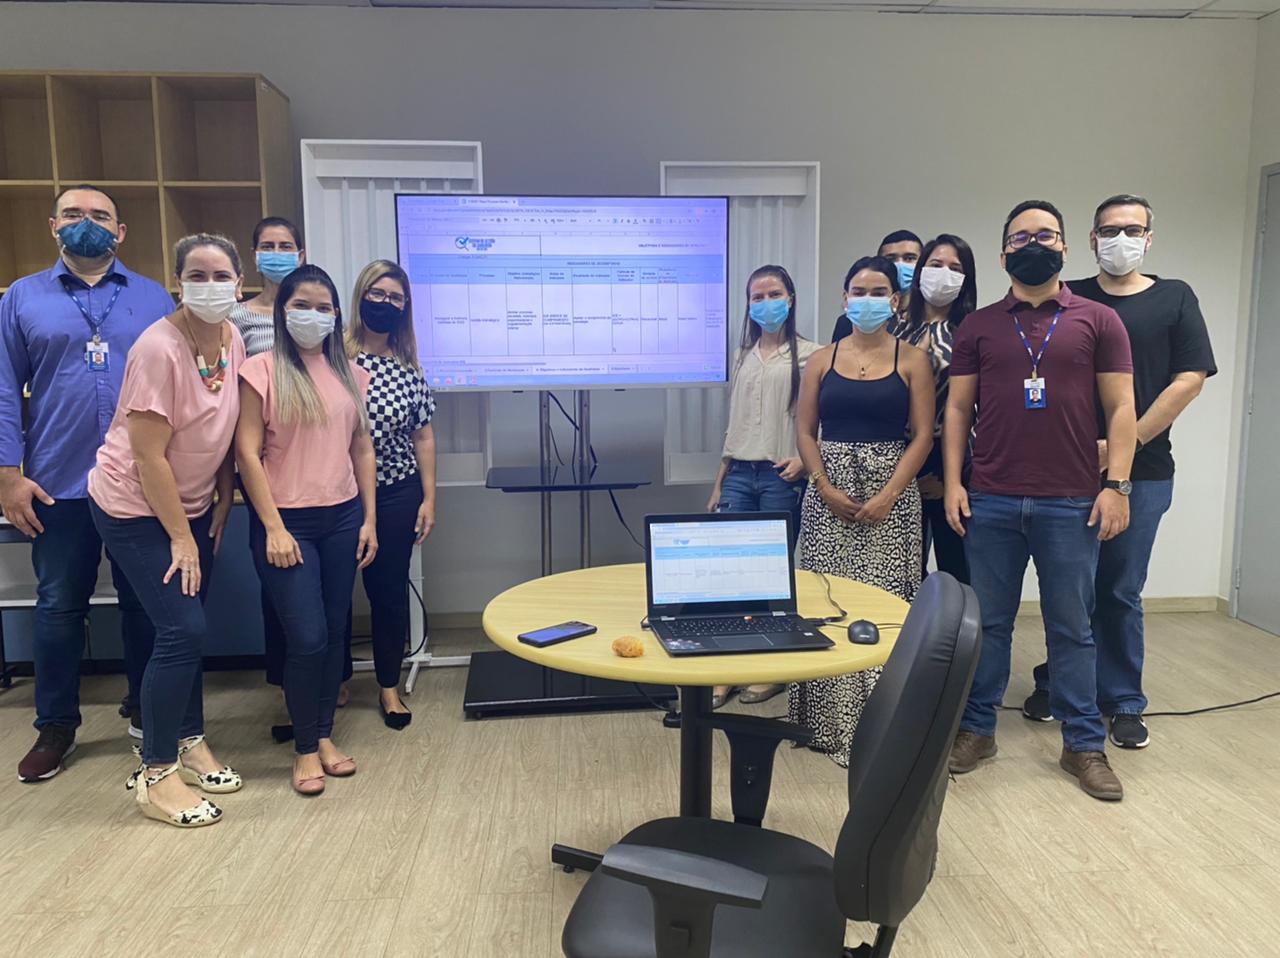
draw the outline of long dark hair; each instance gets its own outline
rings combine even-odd
[[[977,308],[976,269],[974,254],[969,244],[957,235],[942,233],[930,241],[923,249],[911,286],[911,295],[908,306],[909,323],[912,328],[918,327],[925,322],[926,301],[920,291],[920,283],[922,270],[936,249],[941,246],[950,246],[955,249],[963,269],[965,279],[958,296],[950,306],[948,320],[952,327],[957,327],[965,317]]]
[[[313,283],[326,287],[330,294],[335,316],[335,327],[323,344],[323,352],[329,365],[350,394],[358,412],[362,431],[367,431],[368,425],[364,401],[356,384],[345,349],[341,307],[336,287],[328,273],[313,264],[303,264],[291,272],[281,281],[274,307],[274,333],[273,358],[275,377],[275,413],[282,423],[324,424],[326,417],[324,404],[303,362],[301,354],[288,331],[285,307],[301,284]]]
[[[847,271],[841,292],[847,293],[850,283],[857,274],[865,269],[883,274],[886,278],[893,293],[901,293],[896,263],[878,254],[873,256],[864,256],[856,260]]]
[[[796,317],[797,298],[794,281],[783,266],[769,264],[757,268],[748,278],[746,285],[746,303],[737,367],[740,367],[747,353],[755,346],[762,334],[762,328],[750,318],[750,300],[751,286],[759,279],[771,276],[777,278],[785,288],[791,300],[788,316],[781,331],[790,352],[791,386],[788,408],[790,413],[798,396],[800,383],[800,372],[797,346]]]

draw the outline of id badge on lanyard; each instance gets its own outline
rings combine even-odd
[[[1046,380],[1039,375],[1039,367],[1062,313],[1062,307],[1055,314],[1038,353],[1033,353],[1018,316],[1014,316],[1016,328],[1032,364],[1031,377],[1024,380],[1024,407],[1028,410],[1037,410],[1046,408],[1047,402]]]
[[[117,283],[113,293],[99,321],[95,323],[90,312],[68,287],[64,286],[64,290],[77,306],[89,326],[92,337],[85,345],[84,357],[88,370],[94,372],[104,372],[109,370],[109,343],[102,339],[100,331],[118,300],[123,287]]]

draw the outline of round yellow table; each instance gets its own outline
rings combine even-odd
[[[490,602],[483,613],[483,628],[489,638],[507,652],[540,665],[572,673],[627,682],[677,685],[681,694],[681,815],[709,816],[711,804],[711,726],[705,722],[711,713],[711,687],[717,685],[774,684],[837,676],[884,664],[909,606],[901,598],[864,584],[829,575],[832,599],[848,613],[848,618],[822,631],[836,643],[830,650],[672,657],[640,623],[647,611],[644,564],[629,564],[576,570],[529,581],[504,592]],[[518,642],[518,634],[576,619],[597,626],[597,633],[540,649]],[[796,570],[798,613],[813,618],[835,616],[822,579],[814,573]],[[881,626],[881,640],[876,646],[854,645],[847,638],[847,623],[862,618]],[[643,642],[644,656],[623,659],[612,652],[612,641],[627,634]]]

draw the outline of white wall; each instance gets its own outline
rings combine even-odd
[[[1067,274],[1093,272],[1086,244],[1090,213],[1099,199],[1117,191],[1144,192],[1160,217],[1151,269],[1190,280],[1199,292],[1224,369],[1176,429],[1180,463],[1178,493],[1148,583],[1148,595],[1203,596],[1219,592],[1233,372],[1240,304],[1241,251],[1257,25],[1245,22],[792,13],[422,11],[178,4],[0,4],[0,62],[7,68],[262,71],[291,97],[295,133],[301,137],[388,137],[482,140],[489,192],[656,193],[659,160],[819,160],[822,164],[822,307],[835,315],[844,269],[890,229],[905,225],[926,236],[944,229],[969,237],[978,254],[980,297],[989,301],[1004,293],[996,239],[1007,208],[1030,195],[1048,197],[1064,208],[1071,246]],[[498,590],[538,573],[537,500],[466,488],[442,493],[439,527],[426,554],[427,596],[436,611],[477,610]],[[596,448],[602,459],[636,461],[656,479],[661,477],[662,400],[660,392],[600,393],[594,400]],[[496,397],[495,447],[502,462],[528,461],[537,447],[532,397]],[[620,495],[634,527],[646,510],[698,508],[707,490],[685,487]],[[597,562],[638,558],[603,499],[595,506]],[[576,502],[565,497],[557,526],[561,567],[576,556]]]
[[[1246,210],[1243,226],[1242,268],[1239,295],[1240,309],[1235,351],[1229,356],[1219,352],[1219,364],[1232,363],[1235,373],[1232,391],[1230,446],[1228,457],[1227,495],[1224,500],[1223,539],[1220,572],[1220,595],[1230,596],[1234,557],[1235,529],[1247,367],[1248,335],[1254,288],[1254,264],[1258,224],[1258,203],[1262,168],[1280,162],[1280,14],[1269,16],[1259,23],[1256,59],[1257,65],[1252,106],[1251,139],[1245,183]]]

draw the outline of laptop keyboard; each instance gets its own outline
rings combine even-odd
[[[807,619],[798,615],[772,616],[765,616],[684,618],[663,622],[663,626],[672,637],[681,638],[709,636],[772,634],[802,631],[808,627]]]

